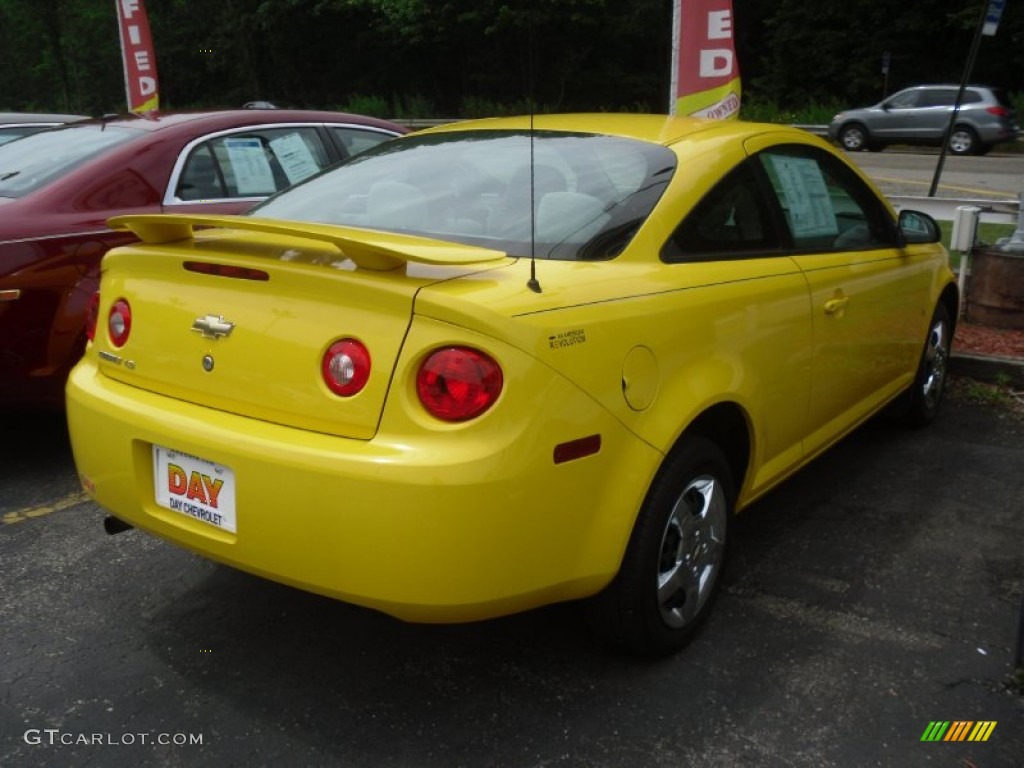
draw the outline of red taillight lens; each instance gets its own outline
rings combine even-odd
[[[482,414],[497,400],[503,388],[503,375],[500,367],[491,357],[475,349],[464,347],[448,347],[434,351],[422,364],[417,376],[417,391],[421,402],[430,414],[442,420],[455,422],[469,420]]]
[[[1009,117],[1010,111],[1008,108],[1000,106],[994,106],[986,108],[986,112],[999,117]]]
[[[371,359],[368,351],[362,343],[354,339],[346,338],[335,342],[327,349],[322,361],[322,375],[325,383],[332,392],[343,397],[350,397],[360,392],[364,387],[369,377],[371,366]]]
[[[127,341],[131,331],[132,315],[128,302],[124,299],[118,299],[112,304],[108,317],[108,332],[111,343],[116,347],[122,347]]]
[[[95,338],[95,334],[98,322],[100,295],[97,290],[92,296],[86,314],[85,330],[88,339],[91,343]]]

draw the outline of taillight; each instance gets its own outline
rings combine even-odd
[[[434,351],[421,365],[417,377],[417,390],[421,403],[430,414],[442,420],[456,422],[469,420],[482,414],[497,400],[503,388],[503,374],[497,362],[481,351],[466,347],[447,347]]]
[[[108,332],[111,343],[116,347],[122,347],[127,341],[131,331],[132,317],[130,306],[126,300],[122,298],[115,301],[111,307],[108,316]]]
[[[1009,117],[1011,111],[1007,108],[1002,106],[993,106],[986,108],[986,112],[999,117]]]
[[[98,322],[100,295],[96,290],[92,295],[86,314],[85,329],[87,337],[91,343],[94,339]]]
[[[325,352],[322,362],[322,374],[324,382],[333,393],[343,397],[350,397],[360,392],[364,387],[369,377],[371,366],[371,359],[368,351],[362,343],[355,339],[347,338],[334,342]]]
[[[258,269],[207,262],[187,261],[183,263],[184,270],[213,276],[258,281],[270,281],[269,273]]]

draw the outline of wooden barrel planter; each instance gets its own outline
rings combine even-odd
[[[971,255],[970,285],[968,290],[966,315],[969,322],[996,328],[1024,329],[1024,252],[1011,251],[988,247],[975,249]]]

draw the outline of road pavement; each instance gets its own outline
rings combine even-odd
[[[101,512],[78,491],[62,419],[25,416],[0,423],[0,766],[343,766],[379,768],[595,766],[935,766],[1019,768],[1024,754],[1024,697],[1011,680],[1024,572],[1024,421],[992,404],[973,404],[961,393],[928,430],[908,431],[881,420],[867,425],[739,517],[726,587],[706,628],[688,649],[667,661],[646,664],[611,652],[592,641],[572,604],[495,621],[461,626],[414,626],[217,566],[136,531],[110,537],[101,532]],[[934,722],[994,723],[986,741],[921,741]]]

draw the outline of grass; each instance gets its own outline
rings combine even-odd
[[[977,244],[981,246],[993,245],[999,240],[1013,235],[1017,226],[1013,224],[981,222],[978,227],[976,238]],[[949,250],[951,239],[953,222],[949,221],[938,221],[942,236],[942,242]],[[950,250],[951,264],[954,270],[958,268],[962,256],[960,252]]]
[[[949,387],[952,398],[960,402],[996,408],[1006,411],[1024,420],[1024,392],[1014,389],[1008,377],[998,376],[994,382],[986,382],[959,376],[950,376]]]

